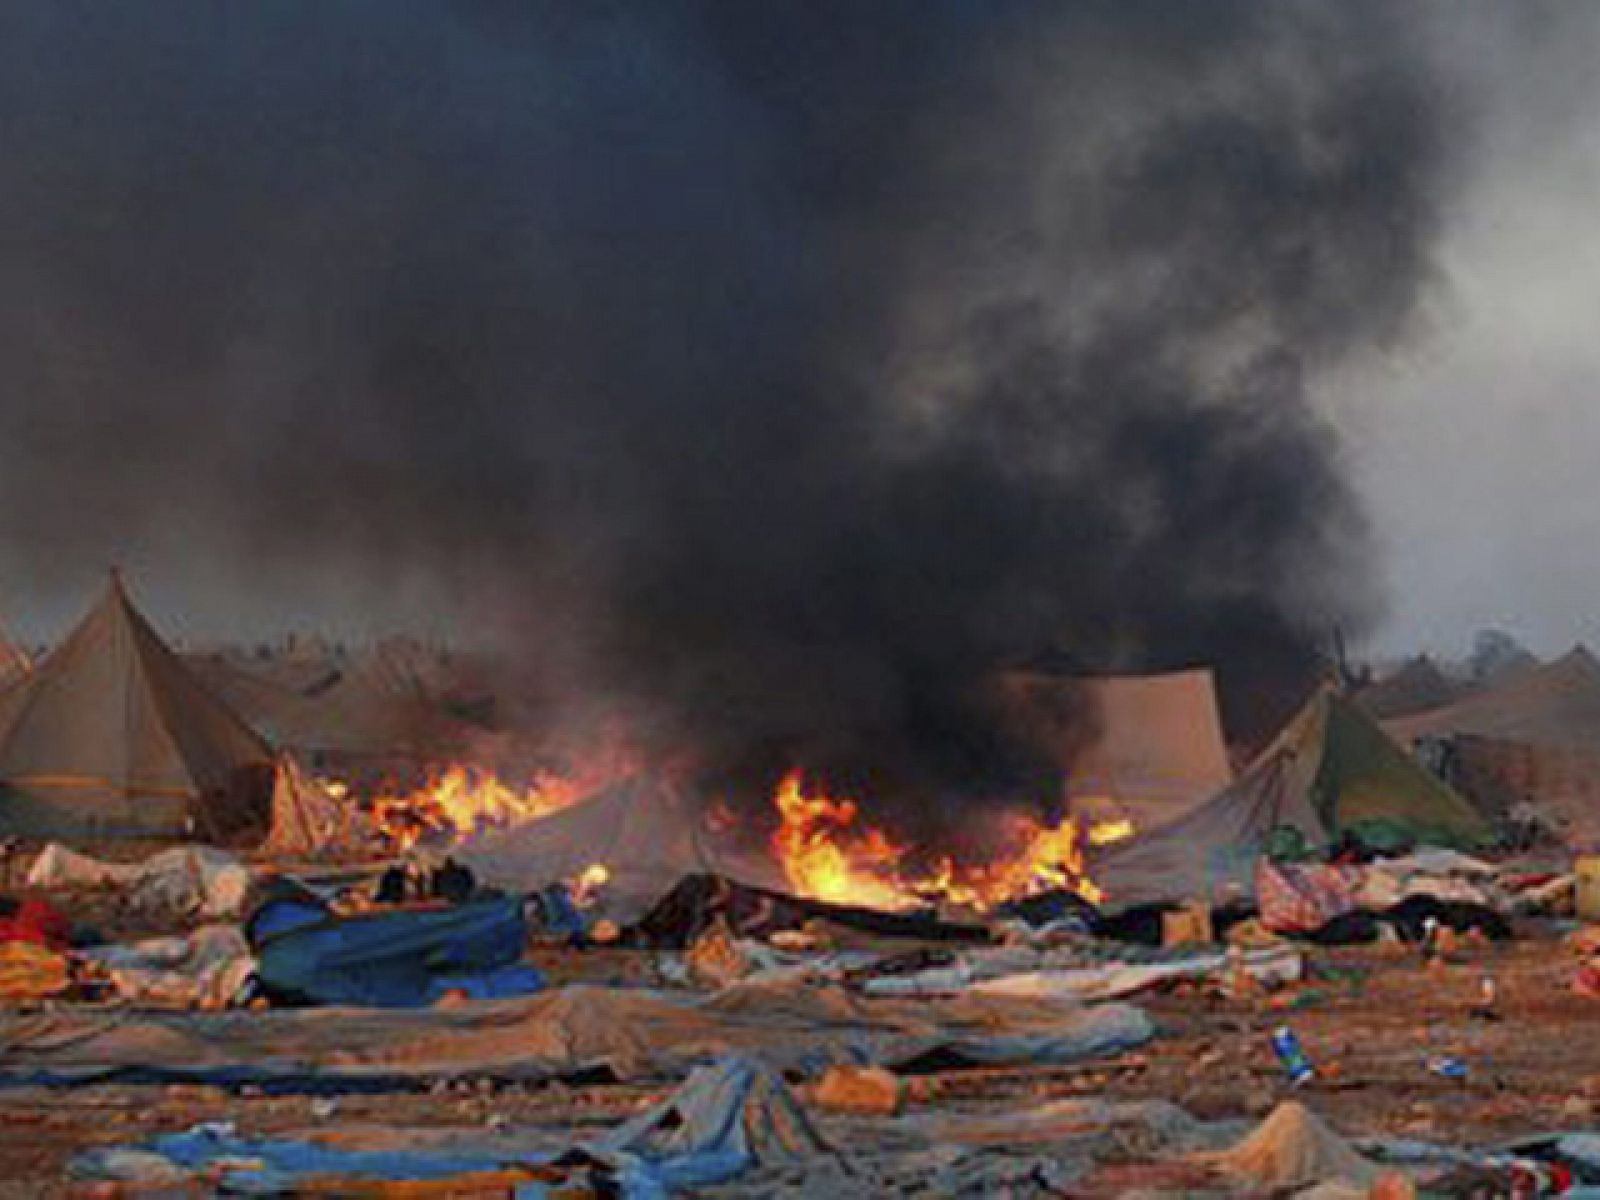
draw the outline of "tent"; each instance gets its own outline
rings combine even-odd
[[[610,873],[603,900],[606,914],[625,921],[637,917],[687,875],[722,874],[757,886],[782,886],[777,865],[719,849],[710,843],[701,812],[678,789],[663,781],[635,776],[607,787],[591,797],[549,816],[482,836],[456,854],[486,882],[508,888],[530,890],[560,880],[576,878],[592,865],[603,864]]]
[[[410,764],[458,758],[481,739],[483,731],[452,711],[451,689],[456,678],[439,654],[408,639],[390,638],[355,653],[312,657],[309,652],[261,658],[220,652],[189,656],[187,663],[232,708],[281,747],[288,747],[315,763],[336,762],[345,766]]]
[[[1227,784],[1232,778],[1211,669],[1201,668],[1160,674],[1098,677],[1070,677],[1034,672],[1011,672],[1001,684],[1024,718],[1054,748],[1067,775],[1067,799],[1072,811],[1095,821],[1126,819],[1145,831],[1171,822]]]
[[[371,821],[348,796],[336,796],[325,783],[307,771],[294,756],[286,752],[279,756],[272,798],[270,832],[260,851],[267,856],[283,858],[356,857],[370,853],[379,840]]]
[[[1443,708],[1384,723],[1396,740],[1426,749],[1439,760],[1445,773],[1486,811],[1504,814],[1520,803],[1558,827],[1571,845],[1600,848],[1600,662],[1582,645],[1553,662],[1509,676],[1496,685]]]
[[[1108,849],[1092,865],[1092,875],[1115,905],[1192,897],[1215,898],[1228,887],[1251,891],[1255,864],[1270,833],[1281,827],[1297,828],[1312,845],[1323,845],[1352,828],[1382,825],[1422,842],[1462,847],[1479,847],[1489,840],[1489,829],[1469,804],[1409,756],[1352,702],[1325,684],[1238,780],[1173,824]]]
[[[0,693],[0,831],[32,837],[167,837],[197,834],[216,841],[264,826],[272,772],[272,752],[264,740],[240,720],[187,670],[131,603],[115,572],[103,599],[31,673]]]
[[[1534,744],[1584,746],[1600,742],[1600,663],[1584,646],[1577,646],[1557,661],[1514,674],[1497,685],[1471,695],[1445,707],[1385,722],[1386,729],[1399,740],[1410,742],[1422,737],[1466,734]]]
[[[1468,690],[1467,686],[1448,678],[1428,655],[1418,655],[1387,676],[1360,689],[1353,697],[1363,710],[1376,719],[1387,720],[1431,711],[1461,699]]]
[[[30,671],[32,666],[30,656],[10,635],[3,622],[0,622],[0,688],[4,688]]]

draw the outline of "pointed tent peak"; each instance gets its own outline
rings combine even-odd
[[[1357,702],[1370,714],[1380,719],[1392,719],[1440,708],[1460,698],[1464,691],[1463,685],[1449,677],[1427,653],[1410,658],[1393,671],[1354,692]]]
[[[1590,650],[1584,642],[1578,642],[1567,653],[1550,665],[1551,670],[1560,670],[1593,678],[1600,679],[1600,662]]]

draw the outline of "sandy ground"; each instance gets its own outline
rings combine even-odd
[[[1575,963],[1552,934],[1497,948],[1472,949],[1444,968],[1427,969],[1411,954],[1376,948],[1309,951],[1315,979],[1275,998],[1234,1002],[1192,987],[1139,998],[1163,1028],[1159,1040],[1110,1064],[949,1073],[926,1077],[913,1085],[913,1105],[995,1113],[1067,1095],[1170,1099],[1203,1118],[1259,1116],[1291,1092],[1269,1049],[1269,1034],[1276,1025],[1292,1024],[1321,1073],[1300,1095],[1340,1130],[1350,1135],[1387,1133],[1466,1143],[1587,1124],[1592,1102],[1600,1109],[1600,1040],[1588,1035],[1600,1017],[1600,1001],[1575,996],[1567,987]],[[204,1120],[231,1120],[250,1135],[365,1125],[433,1129],[606,1124],[657,1099],[661,1089],[616,1086],[492,1089],[468,1079],[441,1093],[340,1097],[331,1110],[311,1098],[236,1094],[210,1087],[35,1089],[6,1092],[0,1111],[0,1196],[70,1195],[63,1168],[73,1153],[89,1145],[134,1143],[147,1134],[180,1130]],[[546,954],[544,964],[559,978],[638,981],[641,956],[614,952]],[[1470,1015],[1486,973],[1498,981],[1500,1021],[1486,1022]],[[1465,1081],[1442,1079],[1426,1070],[1427,1057],[1456,1055],[1469,1066]]]

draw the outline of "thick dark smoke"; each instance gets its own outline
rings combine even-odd
[[[1364,525],[1307,390],[1326,369],[1401,337],[1428,276],[1447,96],[1406,6],[1348,4],[778,3],[679,4],[373,3],[111,6],[43,0],[0,10],[0,279],[11,318],[0,326],[0,542],[9,571],[44,596],[111,558],[295,620],[302,594],[382,611],[393,592],[420,588],[476,634],[490,621],[556,714],[626,711],[665,745],[693,745],[710,767],[740,774],[801,762],[892,788],[979,795],[1030,777],[980,697],[992,669],[1053,649],[1098,669],[1217,662],[1236,715],[1259,715],[1305,681],[1319,638],[1372,615]]]

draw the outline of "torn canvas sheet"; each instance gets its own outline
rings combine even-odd
[[[798,988],[739,984],[709,997],[621,988],[570,986],[522,999],[422,1010],[323,1009],[123,1016],[69,1012],[34,1016],[0,1013],[0,1041],[7,1049],[2,1079],[12,1082],[77,1082],[114,1075],[176,1079],[218,1078],[236,1082],[314,1076],[322,1087],[365,1080],[424,1080],[473,1074],[507,1078],[549,1078],[603,1070],[621,1079],[672,1078],[729,1054],[740,1054],[773,1069],[817,1071],[837,1063],[894,1066],[940,1050],[982,1063],[1068,1063],[1109,1055],[1149,1041],[1155,1029],[1142,1010],[1121,1004],[1087,1007],[1061,997],[959,996],[909,999],[864,997],[837,987]]]

